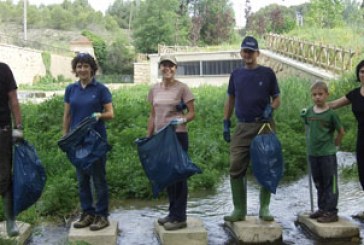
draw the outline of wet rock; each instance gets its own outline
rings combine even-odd
[[[207,232],[200,218],[188,216],[187,219],[187,227],[181,229],[170,231],[165,230],[163,226],[158,224],[156,220],[154,225],[156,232],[162,245],[207,245]]]
[[[269,222],[261,220],[256,216],[246,216],[246,220],[237,222],[224,222],[225,226],[229,229],[234,237],[238,240],[243,243],[247,243],[251,244],[258,243],[256,244],[263,243],[267,243],[280,244],[282,240],[282,229],[280,225],[275,222]]]
[[[87,242],[88,244],[95,245],[106,244],[111,245],[116,244],[117,240],[118,230],[118,225],[116,221],[114,221],[110,220],[110,225],[107,227],[103,229],[96,231],[90,231],[89,227],[78,229],[73,228],[73,222],[71,225],[68,238],[70,242],[81,241]]]
[[[16,222],[19,229],[19,235],[15,237],[11,237],[11,238],[7,236],[5,221],[1,222],[0,223],[0,244],[4,244],[1,242],[5,242],[5,244],[14,244],[11,242],[14,242],[19,245],[21,245],[25,244],[25,243],[31,235],[31,228],[30,224],[18,221]]]
[[[337,222],[327,223],[320,223],[313,219],[309,218],[308,214],[299,214],[298,217],[298,221],[303,227],[307,229],[312,233],[323,239],[351,239],[359,237],[359,230],[358,226],[353,223],[347,218],[339,216],[339,220]]]

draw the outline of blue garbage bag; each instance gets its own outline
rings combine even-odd
[[[176,182],[187,178],[197,173],[202,173],[201,169],[194,164],[189,157],[186,151],[183,150],[177,138],[174,126],[169,124],[154,135],[152,137],[148,138],[137,139],[135,142],[137,145],[138,152],[141,163],[146,174],[152,185],[153,196],[157,197],[160,191],[161,191],[168,186]]]
[[[89,171],[93,163],[105,156],[108,151],[111,150],[111,146],[107,142],[94,128],[97,122],[95,118],[91,117],[87,117],[73,130],[66,135],[61,138],[58,142],[58,146],[66,153],[70,161],[75,167],[84,171]]]
[[[261,185],[267,189],[272,193],[275,194],[279,182],[283,176],[284,167],[282,151],[281,144],[276,135],[270,127],[268,123],[267,123],[262,126],[260,131],[256,137],[252,141],[250,147],[250,154],[252,163],[253,173],[257,180]],[[261,133],[263,129],[268,126],[270,129],[268,133]]]
[[[25,210],[32,205],[38,200],[42,193],[46,180],[46,174],[40,160],[34,147],[24,140],[14,145],[13,162],[13,210],[15,215],[17,215],[21,212]]]

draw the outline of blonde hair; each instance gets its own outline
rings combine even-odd
[[[326,83],[320,80],[316,80],[312,85],[310,89],[311,91],[315,89],[323,89],[326,93],[330,92],[328,90],[328,87]]]

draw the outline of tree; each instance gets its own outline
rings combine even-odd
[[[363,12],[364,14],[363,8],[362,8],[360,3],[354,0],[344,0],[343,5],[344,5],[343,16],[344,21],[349,25],[355,27],[359,27],[363,26]]]
[[[140,3],[140,9],[136,12],[138,13],[133,24],[133,30],[134,44],[138,52],[149,53],[153,53],[157,52],[158,44],[177,45],[185,44],[187,40],[189,25],[189,21],[187,16],[178,16],[177,12],[179,9],[179,0],[147,0]]]
[[[92,42],[96,58],[99,64],[104,71],[105,68],[106,59],[107,55],[106,44],[104,40],[99,36],[91,32],[92,31],[84,30],[86,31],[82,31],[82,35],[86,37]]]
[[[319,28],[332,28],[343,25],[342,13],[344,9],[344,7],[341,0],[311,0],[310,8],[307,14],[306,19],[306,23],[312,26],[315,26]]]
[[[247,29],[256,34],[261,35],[268,32],[278,33],[279,34],[291,31],[295,26],[295,15],[294,10],[286,7],[275,4],[271,4],[261,9],[255,13],[250,16],[249,26],[247,26]]]
[[[117,22],[120,28],[127,29],[129,29],[129,26],[133,12],[132,11],[136,8],[135,4],[136,5],[135,1],[114,0],[116,1],[107,9],[106,14],[107,15],[113,16]]]
[[[128,44],[126,37],[122,36],[119,36],[116,41],[107,48],[107,56],[105,61],[105,65],[103,70],[104,74],[132,74],[133,72],[134,53],[132,52],[130,48],[127,47],[127,42]]]
[[[252,9],[250,4],[250,0],[246,0],[245,8],[244,11],[246,23],[246,28],[245,28],[248,32],[248,27],[252,25],[250,25],[250,21],[251,9]]]
[[[199,16],[202,23],[200,34],[203,42],[210,45],[217,45],[229,40],[232,34],[235,25],[234,12],[232,6],[228,0],[201,0],[193,2],[197,7],[198,11],[195,11],[194,16]]]

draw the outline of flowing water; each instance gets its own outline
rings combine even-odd
[[[276,222],[282,226],[283,230],[283,244],[288,245],[292,244],[307,245],[351,245],[362,244],[361,241],[354,242],[342,241],[320,241],[316,239],[296,224],[297,214],[310,210],[310,200],[308,179],[307,176],[302,176],[300,180],[289,183],[283,183],[278,187],[276,195],[272,195],[271,204],[271,211],[275,218]],[[111,212],[110,219],[118,221],[120,231],[118,238],[118,244],[137,245],[158,245],[159,243],[153,231],[153,224],[158,217],[166,215],[168,207],[167,200],[139,201],[133,201],[129,200],[121,203],[120,207]],[[213,245],[219,245],[236,244],[234,240],[227,230],[223,227],[223,216],[229,213],[232,209],[232,204],[228,176],[222,179],[220,185],[214,193],[202,193],[190,195],[188,202],[188,215],[198,216],[202,219],[208,234],[208,244]],[[339,178],[339,215],[350,219],[352,215],[364,210],[364,193],[361,188],[358,181],[351,181],[347,182]],[[68,227],[64,227],[48,225],[43,225],[35,228],[29,244],[34,245],[67,244]],[[248,215],[257,215],[259,206],[259,187],[253,178],[248,181]],[[346,154],[342,153],[339,157],[339,166],[351,164],[353,158],[351,154]],[[364,224],[356,220],[351,221],[360,226],[361,235],[359,236],[364,237]],[[315,189],[314,191],[314,203],[316,208]]]

